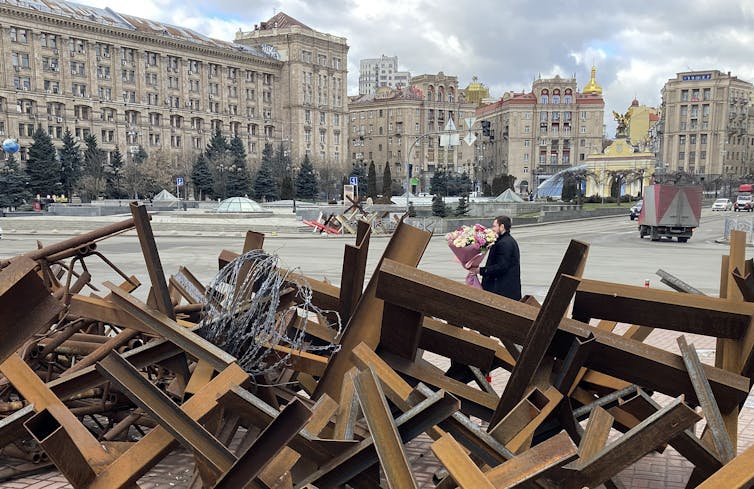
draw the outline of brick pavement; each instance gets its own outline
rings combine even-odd
[[[650,454],[620,473],[619,478],[628,488],[671,489],[684,488],[693,466],[672,448],[668,447],[661,453]],[[138,481],[140,486],[145,489],[171,488],[180,489],[187,487],[193,470],[192,457],[184,451],[176,451]],[[428,436],[422,435],[406,446],[406,453],[420,488],[433,488],[432,476],[441,466],[429,447],[431,440]],[[47,489],[72,488],[58,471],[45,473],[0,483],[0,489]],[[739,418],[739,454],[754,443],[754,400],[751,395]],[[703,362],[714,364],[715,339],[698,335],[686,334],[687,341],[696,347]],[[656,330],[647,338],[646,343],[680,354],[676,341],[677,332]],[[499,370],[494,372],[492,385],[498,392],[502,392],[509,373]],[[447,368],[449,362],[444,358],[427,353],[424,357],[441,368]],[[654,397],[661,405],[669,402],[670,398],[656,393]],[[703,420],[696,427],[698,435],[705,424]],[[614,432],[612,436],[617,437],[620,433]],[[616,332],[622,332],[620,325]]]

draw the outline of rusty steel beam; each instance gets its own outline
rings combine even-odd
[[[51,404],[24,423],[29,432],[75,489],[87,487],[96,476],[96,472],[91,465],[86,453],[77,444],[78,440],[68,431],[72,427],[66,423],[65,414],[71,414],[62,404],[57,405]]]
[[[126,328],[122,330],[116,335],[110,338],[104,343],[98,346],[94,351],[90,353],[63,373],[63,376],[68,376],[85,368],[93,365],[98,361],[106,357],[112,351],[126,344],[140,333],[135,330]]]
[[[130,208],[144,258],[158,310],[173,320],[175,316],[165,275],[154,238],[149,216],[145,206],[134,203],[130,203]]]
[[[340,385],[345,374],[353,365],[350,356],[351,349],[363,342],[372,348],[376,348],[380,338],[380,328],[374,325],[381,324],[383,301],[376,296],[377,284],[377,277],[375,273],[370,280],[347,325],[340,341],[341,349],[333,355],[324,374],[317,385],[313,397],[317,398],[326,393],[332,398],[336,398],[340,390]],[[417,267],[432,234],[401,222],[396,229],[385,249],[377,267],[387,260],[392,260],[410,267]]]
[[[429,318],[424,317],[418,348],[427,350],[463,364],[477,367],[485,371],[492,371],[496,353],[504,350],[498,341],[482,335],[474,331],[468,330]]]
[[[754,482],[754,446],[747,449],[699,485],[698,484],[697,489],[716,489],[720,488],[731,489],[749,489]]]
[[[496,487],[504,487],[508,488],[525,487],[554,470],[574,460],[577,456],[577,450],[568,436],[564,431],[555,436],[511,459],[491,469],[485,473],[485,477]]]
[[[171,451],[178,443],[169,432],[161,426],[157,426],[145,436],[104,469],[91,484],[89,489],[114,489],[128,487],[139,479]],[[217,398],[235,385],[241,385],[249,382],[249,376],[235,363],[230,365],[220,373],[208,384],[181,406],[181,410],[192,419],[200,422],[218,407]]]
[[[222,370],[236,359],[210,342],[184,327],[180,326],[172,319],[159,311],[154,310],[125,291],[109,282],[103,284],[112,291],[113,302],[120,306],[129,314],[147,326],[155,333],[162,336],[175,344],[195,358],[204,360],[211,364],[218,371]]]
[[[102,298],[78,295],[71,296],[69,312],[71,315],[98,321],[111,325],[124,328],[129,328],[137,331],[151,333],[152,331],[142,323],[131,316],[111,301]]]
[[[476,330],[486,335],[508,340],[518,344],[522,343],[538,312],[535,307],[469,287],[464,284],[385,259],[376,274],[379,278],[377,295],[384,300],[461,326]],[[695,394],[682,360],[679,355],[568,319],[563,319],[548,353],[562,358],[574,336],[586,340],[591,332],[595,338],[592,352],[583,366],[672,396],[685,395],[690,402],[696,402]],[[704,369],[723,413],[747,398],[749,387],[748,379],[735,373],[706,365]],[[497,321],[489,321],[492,316]]]
[[[449,434],[445,434],[443,437],[433,443],[430,447],[432,451],[441,462],[460,489],[494,489],[494,487],[468,455],[462,446]]]
[[[583,280],[576,293],[573,310],[573,318],[587,323],[590,318],[613,320],[638,325],[724,338],[738,338],[742,337],[754,313],[754,304],[735,303],[717,298],[593,280]]]
[[[296,483],[295,488],[301,489],[311,484],[320,489],[328,489],[337,487],[352,480],[374,465],[379,460],[372,438],[369,437],[350,449],[340,454],[326,463],[316,472]],[[459,409],[458,400],[449,396],[443,392],[439,392],[421,402],[394,420],[402,442],[406,443],[435,425],[446,419]]]
[[[262,470],[291,440],[305,425],[313,415],[312,411],[305,406],[299,399],[295,399],[277,415],[275,419],[254,441],[239,457],[236,463],[218,480],[212,489],[242,489],[249,486]]]
[[[36,262],[26,257],[21,257],[14,260],[12,264],[0,271],[0,335],[2,339],[0,343],[0,363],[11,356],[33,335],[49,326],[59,315],[64,309],[63,305],[51,295],[44,283],[35,270],[37,266]]]
[[[609,435],[612,428],[614,419],[612,415],[600,407],[596,407],[591,413],[583,436],[578,448],[579,459],[584,460],[588,460],[605,447]]]
[[[702,368],[702,364],[695,349],[693,344],[689,345],[683,335],[677,337],[677,342],[682,353],[682,356],[701,406],[706,420],[707,426],[711,433],[713,442],[723,464],[727,464],[735,457],[736,453],[729,436],[723,419],[707,379]]]
[[[520,401],[532,380],[554,337],[560,323],[580,282],[578,278],[566,275],[559,275],[549,289],[544,302],[527,334],[522,350],[493,415],[490,420],[491,426],[498,422]]]
[[[368,253],[369,245],[371,234],[371,226],[363,220],[359,220],[358,223],[356,242],[355,246],[347,244],[345,246],[341,277],[341,284],[339,294],[339,312],[342,320],[346,323],[350,317],[354,307],[358,303],[363,291]]]
[[[705,295],[704,293],[683,281],[677,277],[661,269],[659,269],[654,273],[660,277],[661,277],[661,282],[675,290],[675,291],[697,295]]]
[[[701,418],[680,399],[676,399],[667,406],[638,424],[621,437],[608,445],[588,459],[579,461],[573,468],[579,472],[571,472],[562,482],[564,489],[579,489],[585,486],[595,487],[609,479],[654,449],[681,433]]]
[[[235,463],[236,459],[232,453],[204,428],[183,411],[165,394],[145,378],[138,370],[116,353],[112,352],[108,356],[97,363],[97,369],[101,374],[120,387],[130,400],[157,421],[160,425],[186,448],[192,451],[198,459],[214,468],[219,475],[225,472]]]
[[[416,481],[413,476],[393,418],[374,372],[369,368],[352,377],[356,392],[379,459],[389,487],[394,489],[417,487]]]
[[[26,406],[22,407],[11,414],[4,418],[0,419],[0,447],[5,446],[23,437],[25,432],[24,423],[25,422],[34,415],[34,404],[27,404]]]

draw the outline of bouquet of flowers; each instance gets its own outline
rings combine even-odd
[[[446,238],[449,247],[455,256],[456,260],[467,270],[479,267],[490,246],[496,241],[497,237],[495,232],[478,224],[471,226],[464,225],[455,231],[446,234]],[[481,289],[481,284],[476,274],[469,272],[465,281],[467,285]]]

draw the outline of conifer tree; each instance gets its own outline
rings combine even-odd
[[[294,198],[294,189],[292,180],[289,175],[284,175],[282,181],[280,188],[280,198],[283,200],[289,200]]]
[[[469,208],[467,196],[464,195],[459,198],[458,204],[455,210],[455,216],[458,217],[466,216],[469,212]]]
[[[389,199],[392,195],[392,179],[390,167],[389,162],[386,162],[385,167],[383,171],[382,181],[382,195]]]
[[[271,144],[267,143],[262,152],[261,166],[257,172],[253,185],[253,197],[256,199],[264,199],[268,201],[278,200],[279,196],[279,182],[275,180],[272,169],[274,165],[274,152]]]
[[[0,167],[0,209],[16,207],[24,203],[30,196],[27,186],[29,180],[28,176],[24,170],[20,168],[13,154],[11,154],[5,162],[4,166]]]
[[[367,184],[367,197],[368,197],[374,200],[377,198],[377,179],[376,168],[373,160],[368,167]]]
[[[202,200],[207,197],[212,197],[213,193],[214,179],[206,158],[204,153],[200,153],[197,157],[192,169],[191,178],[197,200]]]
[[[60,151],[60,159],[61,169],[60,180],[65,194],[70,200],[76,190],[81,178],[83,169],[83,162],[80,148],[78,144],[74,139],[72,134],[67,127],[63,135],[63,147]]]
[[[438,194],[433,197],[432,206],[432,215],[443,218],[447,216],[447,210],[446,206],[442,197]]]
[[[318,185],[316,176],[308,154],[306,154],[303,161],[297,176],[295,185],[296,191],[296,196],[303,199],[314,199],[318,192]]]
[[[90,134],[84,137],[84,141],[86,145],[83,156],[83,164],[84,168],[82,185],[88,199],[94,199],[104,193],[105,188],[106,166],[106,153],[98,147],[96,135]]]
[[[49,135],[39,127],[33,134],[34,141],[28,151],[28,159],[26,163],[26,172],[29,178],[29,188],[32,193],[42,196],[52,195],[58,193],[63,189],[60,183],[60,164],[56,157],[56,152]]]
[[[237,134],[231,140],[229,147],[229,153],[232,159],[231,170],[228,181],[227,192],[228,196],[244,196],[250,194],[251,184],[246,159],[246,154],[243,142]]]
[[[110,158],[110,163],[106,178],[106,194],[108,198],[118,199],[126,197],[121,185],[124,169],[124,161],[123,156],[117,145]]]

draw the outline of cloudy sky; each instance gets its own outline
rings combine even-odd
[[[643,104],[659,106],[661,86],[678,71],[719,69],[754,83],[754,0],[648,0],[620,1],[542,0],[535,2],[520,0],[488,0],[441,2],[422,0],[259,0],[251,2],[243,0],[131,0],[123,4],[105,0],[78,0],[83,3],[192,28],[211,37],[232,41],[238,28],[247,30],[281,10],[317,30],[346,37],[349,45],[349,94],[358,93],[358,63],[361,58],[398,55],[401,67],[415,74],[442,72],[457,75],[463,88],[475,74],[489,87],[493,97],[498,98],[506,91],[530,90],[533,78],[575,75],[580,88],[588,82],[591,64],[596,64],[598,82],[603,86],[607,115],[613,110],[624,112],[635,96]],[[605,115],[609,133],[615,129],[611,116]]]

